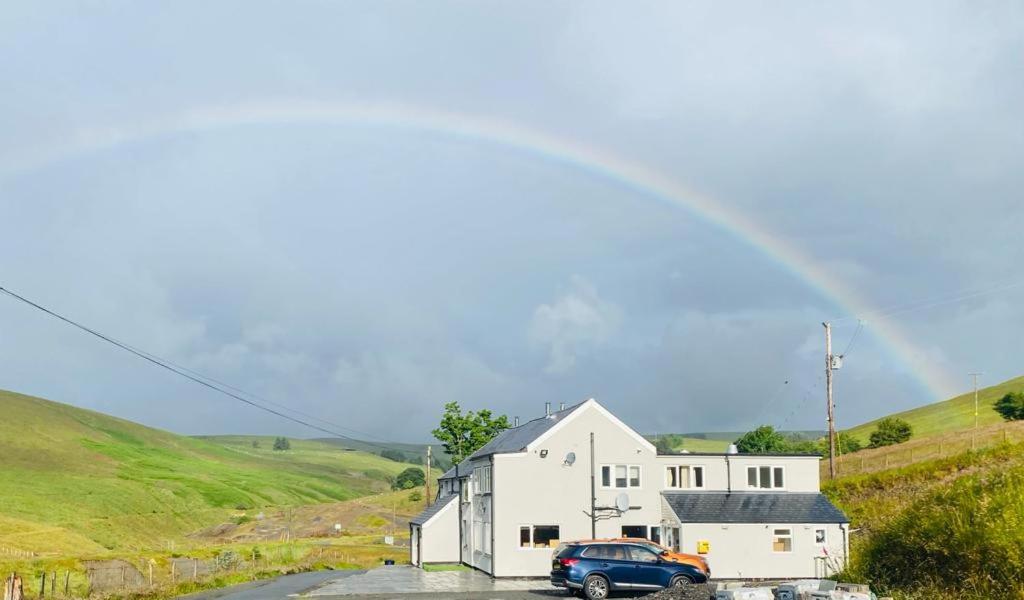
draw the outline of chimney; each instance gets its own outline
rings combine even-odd
[[[546,401],[545,406],[545,417],[550,416],[551,412],[551,403]]]
[[[559,409],[560,411],[565,410],[565,403],[563,402],[561,402],[559,406]]]
[[[519,427],[520,423],[519,417],[515,415],[514,420],[514,427]]]

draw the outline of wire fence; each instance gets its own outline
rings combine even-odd
[[[988,426],[977,429],[963,430],[909,441],[901,444],[874,449],[866,449],[858,452],[837,457],[836,466],[837,477],[872,473],[907,466],[927,460],[943,458],[957,455],[968,451],[984,449],[1006,443],[1017,443],[1024,442],[1024,421],[1017,421]],[[828,478],[828,463],[826,459],[821,466],[822,480]]]

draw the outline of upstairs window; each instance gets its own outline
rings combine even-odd
[[[489,466],[474,468],[473,479],[475,483],[474,490],[479,494],[491,493],[492,489],[492,468]]]
[[[684,466],[666,466],[665,487],[671,489],[704,488],[704,466]]]
[[[785,479],[784,468],[779,466],[752,466],[747,468],[747,480],[748,488],[769,489],[785,489]]]
[[[641,467],[638,465],[603,465],[601,468],[601,486],[604,488],[615,488],[619,489],[634,488],[640,488],[642,483],[641,474]]]

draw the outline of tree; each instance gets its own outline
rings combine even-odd
[[[508,418],[504,414],[495,418],[490,410],[484,409],[476,412],[467,411],[464,415],[457,401],[445,404],[444,412],[439,425],[432,433],[442,444],[454,463],[458,464],[468,456],[483,446],[502,431],[509,428]]]
[[[273,450],[278,451],[283,451],[290,450],[291,447],[288,439],[284,437],[277,437],[274,442],[273,446]]]
[[[764,425],[752,431],[747,432],[735,442],[739,452],[747,454],[757,454],[780,453],[787,452],[789,447],[789,443],[783,435],[775,430],[773,426]]]
[[[863,444],[859,439],[847,432],[839,432],[837,435],[837,451],[843,454],[848,454],[858,452],[864,448]],[[826,453],[827,455],[827,437],[826,440]]]
[[[399,490],[408,489],[424,485],[426,480],[423,470],[417,467],[409,467],[400,473],[396,478],[393,487]]]
[[[870,443],[868,447],[875,448],[901,443],[910,439],[913,433],[911,425],[905,421],[901,419],[893,417],[888,417],[879,421],[875,430],[870,435],[869,439]]]
[[[655,442],[655,446],[658,454],[675,454],[675,450],[670,440],[665,436],[659,436]]]
[[[1009,392],[997,401],[994,408],[1006,421],[1017,420],[1024,420],[1024,393],[1020,392]]]
[[[380,456],[396,462],[405,462],[405,456],[402,452],[392,449],[385,449],[380,452]]]
[[[260,447],[260,443],[259,440],[255,440],[255,438],[251,443],[252,448],[257,449]]]

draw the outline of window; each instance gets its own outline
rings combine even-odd
[[[650,529],[650,535],[649,539],[654,542],[660,544],[662,543],[661,538],[661,526],[652,526]]]
[[[558,546],[560,542],[560,537],[559,526],[555,525],[539,525],[529,526],[525,525],[520,527],[520,548],[554,548]]]
[[[791,529],[774,529],[773,534],[773,541],[772,546],[773,552],[780,553],[787,553],[792,552],[792,533]]]
[[[633,545],[627,546],[632,561],[647,563],[656,563],[659,561],[659,557],[649,549]]]
[[[826,529],[822,528],[816,528],[815,531],[815,543],[821,545],[827,544],[827,536]]]
[[[621,528],[621,536],[625,538],[631,538],[648,539],[648,530],[647,526],[639,525],[623,525]]]
[[[476,483],[476,491],[480,494],[490,493],[492,490],[492,468],[489,466],[474,468],[473,478]]]
[[[462,490],[462,502],[469,502],[471,494],[471,483],[468,478],[462,480],[461,488]]]
[[[678,486],[677,469],[679,468],[673,466],[669,466],[666,470],[666,482],[665,484],[667,488],[677,488]]]
[[[601,485],[605,488],[616,488],[620,489],[641,487],[641,467],[638,465],[605,465],[601,467]]]
[[[768,489],[780,489],[785,488],[784,467],[774,466],[752,466],[747,468],[747,480],[749,488]]]
[[[617,545],[596,545],[588,548],[583,552],[582,556],[589,558],[609,560],[627,560],[627,555],[623,546]]]
[[[693,488],[704,488],[704,466],[694,466],[693,469]]]

